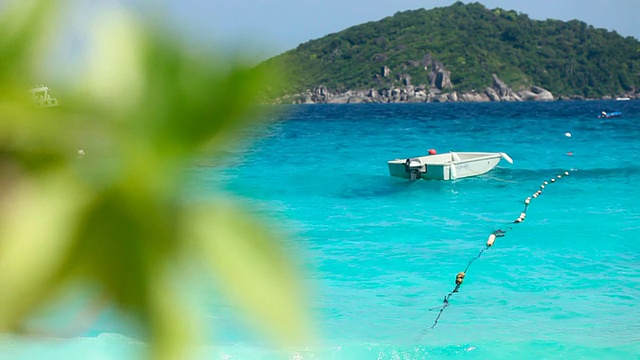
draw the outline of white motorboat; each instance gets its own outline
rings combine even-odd
[[[505,153],[501,152],[450,152],[441,154],[398,159],[388,161],[389,172],[391,176],[406,178],[412,180],[420,179],[435,180],[450,180],[480,175],[486,173],[496,167],[502,158],[511,163],[514,161]]]

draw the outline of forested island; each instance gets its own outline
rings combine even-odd
[[[483,4],[455,2],[452,6],[400,12],[379,21],[365,23],[301,44],[296,48],[269,59],[262,64],[280,66],[290,82],[284,89],[270,89],[268,101],[276,103],[427,102],[466,101],[534,101],[624,98],[640,98],[640,42],[632,37],[624,37],[615,32],[597,28],[580,21],[532,20],[525,14],[499,8],[487,9]]]

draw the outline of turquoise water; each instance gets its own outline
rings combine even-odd
[[[295,352],[278,350],[253,341],[230,307],[221,303],[206,310],[217,328],[216,344],[204,348],[205,358],[233,359],[640,359],[640,101],[588,101],[542,103],[319,105],[286,107],[286,112],[263,129],[249,131],[256,140],[232,152],[225,167],[195,167],[192,193],[205,197],[219,189],[237,195],[241,201],[291,234],[288,245],[307,271],[305,277],[313,293],[312,309],[323,342]],[[0,341],[0,349],[11,358],[121,358],[137,354],[142,345],[119,331],[118,325],[107,317],[82,338],[45,342],[10,338]],[[447,182],[407,180],[389,177],[386,160],[426,154],[432,148],[438,151],[492,151],[509,153],[515,164],[503,162],[487,175]],[[436,326],[431,328],[439,311],[428,310],[443,305],[443,297],[453,290],[455,277],[483,249],[487,236],[499,228],[507,233],[471,265],[460,291],[452,295]],[[513,224],[524,208],[523,200],[537,191],[542,183],[569,170],[570,174],[545,187],[543,195],[531,201],[524,223]],[[602,111],[623,111],[623,117],[599,120],[597,116]]]

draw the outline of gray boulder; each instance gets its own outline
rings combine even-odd
[[[536,86],[532,86],[529,90],[524,90],[517,93],[524,101],[553,101],[554,97],[551,92],[543,88]]]
[[[490,100],[491,101],[495,101],[499,102],[501,101],[501,97],[496,90],[490,87],[487,87],[484,92],[488,97]]]

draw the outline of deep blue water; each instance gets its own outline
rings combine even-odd
[[[640,358],[640,129],[640,101],[585,101],[538,103],[501,103],[310,105],[285,107],[266,127],[248,131],[252,141],[230,150],[224,166],[199,166],[193,169],[193,194],[204,198],[220,190],[237,196],[240,201],[291,235],[287,244],[306,271],[305,278],[313,293],[311,306],[322,341],[297,352],[281,351],[253,343],[232,311],[219,303],[207,310],[219,329],[215,345],[207,349],[207,358],[226,359],[635,359]],[[515,164],[502,163],[487,175],[452,181],[409,181],[389,177],[386,160],[426,154],[431,147],[441,153],[451,151],[493,151],[509,153]],[[67,359],[89,348],[92,354],[122,358],[130,343],[113,329],[95,329],[95,334],[54,347],[42,345],[31,352],[24,349],[15,358],[27,358],[33,354],[67,354]],[[487,236],[499,228],[508,232],[471,265],[460,291],[453,294],[437,325],[431,329],[438,312],[428,309],[442,305],[442,298],[453,289],[455,276],[483,249]],[[569,170],[570,174],[545,187],[543,195],[531,201],[524,223],[513,224],[523,209],[523,200],[539,189],[541,184]],[[620,118],[597,119],[602,110],[624,112]]]

